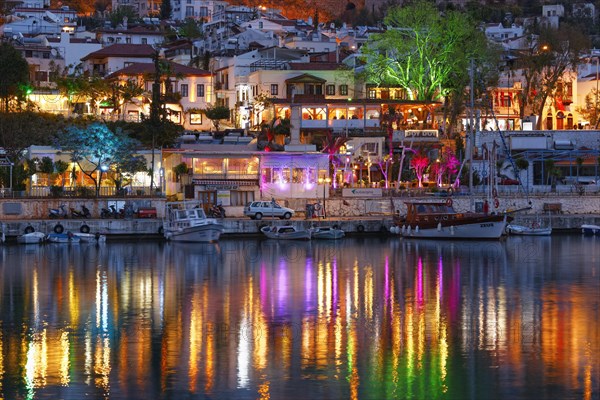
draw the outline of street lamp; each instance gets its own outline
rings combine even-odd
[[[326,190],[327,184],[328,186],[331,181],[332,180],[328,177],[324,177],[326,176],[319,178],[318,183],[319,181],[319,184],[323,185],[323,217],[325,220],[326,216],[326,208],[325,204],[326,198]]]

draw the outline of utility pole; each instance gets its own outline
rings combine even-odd
[[[473,153],[475,141],[474,142],[475,137],[474,104],[474,62],[471,58],[470,65],[470,69],[469,73],[470,81],[470,101],[469,124],[470,128],[466,134],[468,135],[467,146],[468,155],[469,163],[469,194],[472,195],[473,189]]]

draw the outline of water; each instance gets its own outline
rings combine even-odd
[[[600,399],[600,237],[556,236],[544,238],[510,238],[503,242],[443,242],[372,238],[310,243],[243,240],[225,240],[215,245],[146,242],[93,245],[0,246],[0,399],[72,399],[93,398],[130,399],[258,399],[381,399],[385,398],[466,399]]]

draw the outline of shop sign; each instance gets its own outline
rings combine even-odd
[[[430,129],[432,130],[405,130],[405,138],[414,140],[419,141],[438,141],[438,136],[439,134],[437,130]]]
[[[343,188],[342,193],[343,197],[383,197],[383,190],[380,188]]]

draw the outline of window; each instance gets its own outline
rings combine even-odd
[[[126,37],[126,42],[127,44],[131,44],[131,37]]]
[[[141,40],[141,44],[147,44],[147,40],[148,42],[147,38],[142,38]]]
[[[234,206],[243,206],[249,203],[254,201],[254,191],[231,191],[230,193],[230,197],[231,205]]]
[[[271,95],[276,96],[274,95],[278,95],[278,84],[271,84]]]
[[[348,95],[348,85],[343,84],[345,85],[339,85],[339,94],[342,95]]]
[[[181,84],[180,89],[180,93],[182,97],[188,97],[188,84]]]
[[[202,123],[202,114],[200,113],[191,113],[190,116],[190,124],[195,125],[201,125]]]
[[[329,95],[335,95],[335,85],[327,85],[326,88],[326,94]]]
[[[196,91],[197,97],[204,97],[205,95],[205,91],[204,84],[197,84],[196,87]]]

